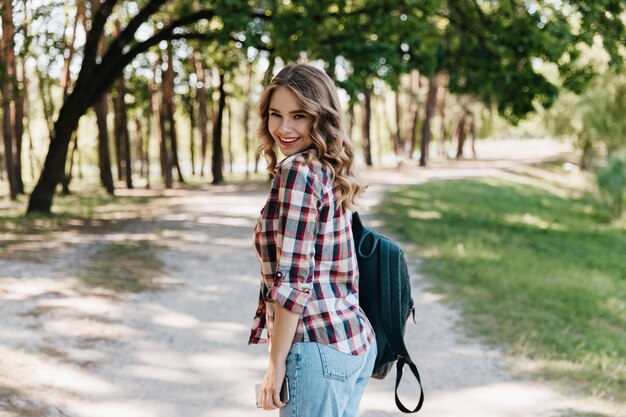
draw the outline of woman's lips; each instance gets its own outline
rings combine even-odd
[[[281,144],[286,145],[284,146],[289,146],[296,142],[300,139],[300,137],[290,138],[285,138],[279,137]]]

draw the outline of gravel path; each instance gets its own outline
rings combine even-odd
[[[117,417],[246,417],[276,415],[255,409],[253,385],[262,378],[266,364],[266,346],[246,346],[258,291],[258,264],[251,245],[252,230],[266,194],[265,188],[213,187],[206,191],[183,192],[116,234],[68,236],[61,249],[47,253],[44,260],[0,260],[0,417],[28,416]],[[428,291],[428,280],[414,271],[419,260],[410,260],[419,325],[408,327],[406,340],[422,374],[427,399],[421,415],[427,417],[542,417],[579,416],[598,410],[599,405],[590,400],[568,397],[547,386],[515,377],[511,369],[515,364],[500,353],[464,336],[459,323],[459,314]],[[129,239],[159,240],[158,256],[167,264],[161,280],[164,290],[119,296],[83,291],[76,276],[76,266],[96,248],[110,241]],[[525,155],[516,160],[476,164],[459,164],[453,169],[439,169],[371,172],[364,175],[372,185],[364,202],[367,207],[379,203],[382,191],[394,185],[447,177],[475,175],[503,175],[502,168],[519,163]],[[400,416],[393,401],[394,374],[383,381],[372,381],[363,397],[362,417]],[[411,404],[415,387],[408,384],[401,389],[404,400]],[[378,225],[376,219],[366,214],[369,225]],[[564,150],[556,146],[551,153]]]

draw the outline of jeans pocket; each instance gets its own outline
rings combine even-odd
[[[316,343],[319,351],[322,365],[323,376],[328,379],[332,379],[340,381],[344,381],[360,371],[364,364],[364,359],[366,355],[355,355],[347,354],[321,343]]]

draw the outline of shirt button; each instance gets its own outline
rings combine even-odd
[[[278,271],[277,270],[276,275],[278,278],[282,278],[283,276],[283,275],[282,271]]]

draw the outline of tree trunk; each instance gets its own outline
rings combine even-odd
[[[54,126],[54,130],[50,145],[44,164],[41,175],[30,197],[27,212],[49,212],[52,202],[54,191],[64,173],[65,164],[69,145],[71,137],[77,126],[80,118],[86,111],[85,106],[89,104],[79,95],[70,94],[60,112],[57,120]]]
[[[22,169],[22,155],[24,126],[25,102],[25,97],[22,91],[16,87],[14,90],[15,114],[14,126],[15,142],[15,163],[14,167],[17,190],[18,194],[25,194]],[[14,69],[17,75],[17,65]],[[22,58],[22,67],[25,61]],[[21,74],[25,74],[23,70]]]
[[[154,80],[158,78],[159,74],[157,73],[158,69],[162,67],[162,61],[160,58],[154,66],[154,75],[153,79],[150,83],[150,87],[152,102],[152,107],[153,113],[156,119],[155,125],[157,130],[157,136],[159,139],[159,158],[162,178],[164,182],[165,188],[172,188],[173,183],[171,162],[170,161],[168,149],[168,141],[165,123],[166,118],[164,108],[165,107],[161,105],[163,100],[159,100],[156,83]]]
[[[232,174],[234,171],[234,167],[233,144],[233,120],[232,105],[232,101],[229,97],[227,109],[228,115],[228,143],[227,141],[228,148],[228,152],[229,172]]]
[[[4,74],[5,78],[1,89],[3,106],[2,131],[4,140],[5,158],[5,167],[9,184],[10,200],[16,200],[19,192],[19,186],[16,173],[17,159],[19,156],[16,152],[17,141],[15,125],[16,119],[16,107],[15,98],[17,95],[17,90],[16,69],[14,47],[14,29],[12,0],[3,0],[2,5],[2,55],[3,57],[1,70]]]
[[[348,137],[353,140],[354,134],[354,126],[355,110],[355,106],[354,101],[350,100],[348,106],[347,113],[348,111],[348,117],[347,124],[346,128]]]
[[[471,136],[471,143],[472,157],[475,159],[477,155],[476,152],[475,146],[476,136],[476,121],[474,113],[472,113],[471,116],[471,121],[469,129],[469,132]]]
[[[32,134],[30,127],[30,102],[28,98],[29,96],[29,81],[26,73],[26,69],[24,59],[22,61],[22,81],[23,89],[22,89],[24,100],[24,130],[28,139],[28,156],[30,175],[32,181],[35,181],[36,171],[40,171],[40,167],[35,155]]]
[[[412,71],[410,75],[411,77],[410,94],[413,107],[413,112],[411,125],[410,132],[410,145],[409,158],[412,159],[416,149],[417,143],[418,132],[419,124],[419,112],[420,108],[419,101],[420,75],[419,71]]]
[[[440,149],[439,153],[442,157],[447,155],[445,141],[446,143],[446,106],[445,108],[447,93],[447,76],[441,72],[440,77],[440,85],[438,99],[438,111],[440,118]]]
[[[388,128],[386,131],[386,125],[387,117],[376,117],[376,140],[377,162],[382,165],[383,161],[384,145],[383,137],[387,138],[389,132]],[[381,115],[385,115],[385,101],[384,97],[374,99],[374,109],[378,108],[375,114]]]
[[[189,129],[189,146],[191,167],[191,171],[192,175],[196,176],[196,170],[195,161],[196,157],[195,152],[195,142],[196,121],[194,105],[193,106],[194,101],[190,102],[189,115],[189,120],[190,124]]]
[[[224,88],[224,74],[221,70],[219,73],[219,84],[218,88],[219,94],[217,113],[213,121],[213,145],[212,166],[213,184],[222,184],[224,181],[222,160],[223,162],[222,135],[222,126],[226,95]]]
[[[145,141],[143,146],[144,150],[142,160],[142,174],[145,179],[146,177],[146,188],[149,189],[150,187],[150,145],[151,139],[153,135],[153,123],[150,121],[154,120],[154,117],[152,109],[152,104],[153,100],[151,95],[150,100],[151,100],[150,105],[147,109],[145,117],[146,119]]]
[[[208,120],[207,111],[208,107],[207,92],[207,81],[205,76],[205,72],[200,55],[196,52],[194,52],[195,70],[198,81],[197,88],[198,112],[198,122],[201,139],[200,158],[200,175],[205,176],[205,171],[206,155],[208,143]]]
[[[244,132],[245,166],[245,174],[246,178],[249,178],[249,174],[250,140],[250,122],[251,96],[251,88],[253,73],[253,67],[251,63],[248,63],[247,67],[247,71],[246,82],[244,92],[245,98],[244,109],[243,122]]]
[[[124,167],[123,166],[123,154],[122,149],[123,143],[122,132],[123,128],[121,119],[121,115],[119,107],[119,91],[115,94],[111,95],[111,102],[113,110],[114,128],[113,147],[114,149],[117,179],[119,181],[123,180]]]
[[[269,64],[268,68],[267,68],[263,78],[263,86],[266,87],[271,82],[275,65],[276,57],[272,55],[271,54],[268,58]]]
[[[114,196],[114,186],[111,166],[111,162],[109,146],[109,136],[107,119],[108,111],[107,98],[105,93],[96,102],[94,105],[94,111],[96,115],[96,119],[98,130],[98,163],[100,174],[100,180],[107,193]]]
[[[18,193],[17,182],[15,177],[14,160],[13,137],[11,133],[11,109],[10,102],[5,98],[8,92],[3,87],[3,99],[4,103],[3,108],[2,128],[3,132],[4,150],[4,168],[5,168],[9,185],[10,199],[16,201]]]
[[[412,117],[411,132],[410,157],[411,161],[414,155],[417,144],[417,140],[419,127],[419,115],[420,107],[416,102],[414,109]]]
[[[134,124],[135,146],[135,158],[139,163],[139,174],[142,178],[144,175],[145,162],[144,147],[144,131],[140,116],[136,115],[133,120]]]
[[[588,171],[591,165],[593,158],[593,142],[588,138],[583,140],[582,153],[579,162],[579,167],[581,171]]]
[[[124,160],[124,175],[128,189],[133,189],[132,176],[132,157],[128,124],[127,107],[125,102],[126,88],[123,74],[117,81],[117,96],[119,115],[121,123],[120,132],[121,136],[122,152]]]
[[[432,137],[431,126],[431,121],[436,109],[437,100],[438,80],[437,75],[432,75],[429,79],[429,88],[426,105],[426,111],[423,126],[421,148],[421,152],[419,164],[420,166],[425,167],[427,164],[429,149],[429,145]]]
[[[403,155],[402,146],[401,123],[401,116],[400,91],[398,86],[398,91],[394,93],[395,113],[395,130],[393,142],[395,156],[399,157]]]
[[[5,175],[6,171],[4,153],[3,147],[0,147],[0,181],[5,181]]]
[[[166,117],[168,131],[167,131],[170,141],[170,145],[172,166],[176,168],[178,176],[179,182],[184,183],[184,179],[182,173],[179,162],[176,127],[174,115],[175,111],[174,102],[174,71],[173,62],[174,56],[171,42],[169,42],[167,48],[168,60],[168,64],[162,80],[163,100],[163,105]]]
[[[160,149],[160,157],[161,171],[165,186],[166,189],[172,188],[173,184],[172,169],[172,162],[168,148],[168,139],[166,123],[167,116],[162,106],[159,110],[159,115]]]
[[[463,149],[466,138],[466,130],[465,126],[466,122],[466,115],[465,110],[457,126],[456,132],[457,140],[458,140],[457,145],[456,159],[463,159]]]
[[[364,91],[364,95],[362,117],[362,146],[364,159],[367,166],[372,166],[371,143],[371,89],[367,87]]]
[[[71,193],[69,187],[72,179],[73,167],[77,149],[78,147],[78,137],[75,131],[71,138],[72,149],[70,153],[69,166],[61,181],[63,195],[70,195]]]

